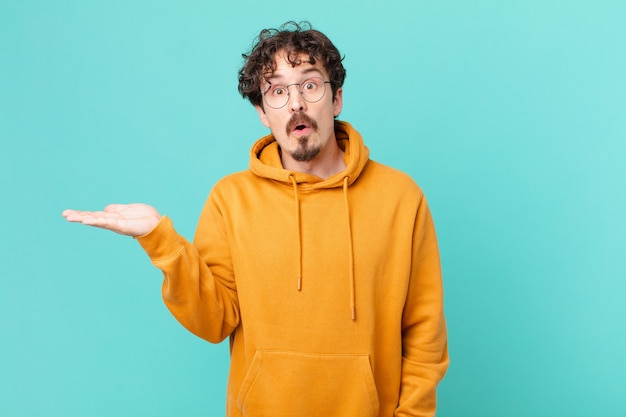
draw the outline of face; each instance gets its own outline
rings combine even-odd
[[[334,131],[334,117],[340,114],[342,106],[342,89],[338,90],[333,100],[331,84],[325,84],[325,93],[320,101],[314,103],[306,102],[299,91],[299,83],[313,77],[318,77],[325,81],[329,81],[329,75],[318,60],[314,65],[309,62],[308,54],[299,54],[299,65],[293,66],[286,59],[284,53],[280,52],[275,56],[276,68],[273,74],[263,84],[263,90],[270,86],[297,84],[288,87],[289,96],[287,104],[283,108],[275,109],[264,103],[264,108],[256,106],[262,123],[271,130],[282,151],[283,162],[286,158],[298,162],[306,162],[313,161],[324,156],[324,148],[331,146],[337,146]]]

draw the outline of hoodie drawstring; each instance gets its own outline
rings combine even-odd
[[[348,196],[348,178],[346,175],[343,182],[343,188],[344,198],[346,210],[346,217],[348,233],[349,251],[349,268],[350,300],[351,316],[352,320],[356,320],[355,278],[354,263],[354,257],[352,233],[350,217],[349,203]]]
[[[300,209],[300,205],[298,193],[297,183],[294,175],[290,173],[289,177],[292,183],[293,188],[294,192],[295,206],[295,211],[297,232],[298,262],[297,287],[297,291],[302,291],[302,245]]]
[[[349,275],[350,301],[351,319],[356,321],[356,306],[355,283],[355,278],[354,255],[352,233],[348,195],[348,184],[349,180],[347,176],[343,179],[343,190],[346,213],[346,220],[348,235],[349,263]],[[297,182],[294,175],[290,173],[289,177],[293,187],[297,234],[297,251],[298,263],[297,286],[298,291],[302,291],[302,238],[300,205]]]

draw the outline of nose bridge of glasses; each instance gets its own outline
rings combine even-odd
[[[304,82],[299,82],[301,83],[295,83],[289,84],[285,86],[287,92],[286,97],[285,104],[293,100],[298,100],[302,99],[303,101],[307,101],[304,97],[302,86]],[[291,86],[295,86],[298,93],[292,96],[290,92],[290,87],[293,87]]]
[[[297,87],[297,91],[301,94],[303,93],[302,84],[303,86],[304,81],[299,83],[294,83],[286,85],[285,87],[287,91],[287,94],[289,97],[290,93],[290,87],[295,86]]]

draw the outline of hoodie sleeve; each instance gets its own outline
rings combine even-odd
[[[411,274],[407,298],[402,321],[402,340],[403,348],[401,386],[399,405],[395,413],[395,417],[428,417],[435,416],[436,408],[436,388],[446,372],[449,361],[447,349],[447,335],[443,307],[443,290],[439,254],[433,221],[426,200],[422,197],[417,213],[413,236],[413,248]]]
[[[155,229],[147,235],[136,238],[155,266],[162,270],[164,277],[162,292],[164,301],[169,310],[181,324],[194,334],[213,343],[218,343],[225,339],[239,324],[239,308],[236,288],[227,240],[224,235],[223,221],[212,205],[208,202],[202,213],[193,244],[177,233],[169,217],[164,217]]]

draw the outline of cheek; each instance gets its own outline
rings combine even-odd
[[[268,117],[271,121],[272,122],[280,123],[289,118],[291,114],[290,113],[286,108],[278,109],[272,109],[273,111],[272,112],[268,112]]]
[[[287,135],[286,131],[286,127],[289,119],[282,117],[271,117],[273,118],[268,118],[269,122],[269,127],[273,135],[276,137],[284,138],[286,134]]]

